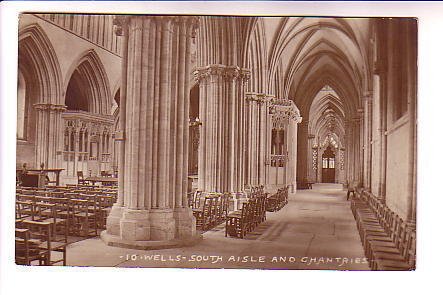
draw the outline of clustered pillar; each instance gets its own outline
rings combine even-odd
[[[243,190],[244,182],[244,167],[245,155],[244,150],[246,143],[246,131],[244,87],[250,76],[250,70],[238,67],[216,64],[198,68],[194,73],[200,88],[200,101],[199,114],[202,124],[201,128],[198,167],[198,190],[206,192],[227,192],[236,193]]]
[[[41,164],[44,164],[44,168],[59,168],[61,161],[57,155],[57,151],[62,151],[61,146],[63,137],[60,137],[59,134],[63,134],[63,124],[61,114],[65,111],[66,107],[63,105],[48,103],[38,103],[34,105],[37,112],[36,122],[37,128],[36,141],[36,168],[39,168]]]
[[[246,176],[245,183],[253,186],[266,183],[266,174],[265,157],[267,153],[267,113],[269,101],[268,96],[262,93],[246,93],[246,99],[247,107],[245,115],[246,115],[247,133],[248,137],[246,149]]]
[[[122,155],[119,165],[120,169],[119,185],[123,188],[119,191],[118,201],[113,207],[107,223],[107,230],[102,233],[103,240],[108,244],[125,247],[147,249],[159,247],[181,246],[196,241],[195,220],[187,204],[187,158],[189,95],[190,55],[190,43],[198,24],[198,17],[173,17],[169,16],[143,17],[132,17],[128,16],[116,21],[123,27],[120,31],[127,34],[124,39],[123,74],[125,92],[121,101],[123,121],[119,137]]]

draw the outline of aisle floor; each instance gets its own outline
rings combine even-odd
[[[369,270],[351,210],[341,185],[331,184],[314,184],[313,190],[300,190],[295,194],[290,194],[288,204],[278,212],[268,212],[266,221],[261,224],[244,239],[224,237],[224,224],[202,234],[204,239],[196,245],[184,248],[142,251],[106,246],[99,237],[83,240],[69,245],[67,249],[67,264],[71,266],[105,266],[128,267],[166,267],[189,268],[243,268],[266,269],[319,269],[342,270]]]

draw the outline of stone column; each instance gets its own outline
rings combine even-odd
[[[307,153],[308,137],[308,122],[307,120],[303,120],[299,125],[298,132],[298,137],[300,138],[298,141],[298,149],[297,147],[298,152],[297,159],[298,157],[297,168],[297,180],[302,181],[306,178],[307,178],[307,161],[309,161]]]
[[[79,172],[78,163],[78,159],[79,143],[79,139],[80,121],[78,120],[75,121],[75,126],[73,131],[74,137],[74,169],[73,167],[74,173],[75,176],[78,170]]]
[[[354,132],[354,140],[353,138],[354,146],[354,160],[353,164],[354,168],[354,179],[358,181],[359,182],[361,182],[361,163],[360,158],[361,154],[360,145],[360,136],[361,130],[360,126],[361,120],[359,116],[358,117],[354,118],[353,124]],[[359,115],[360,115],[360,109],[359,111]]]
[[[372,165],[371,166],[372,160],[372,115],[373,117],[372,110],[372,92],[367,92],[364,97],[364,124],[365,128],[364,133],[364,160],[365,158],[364,167],[364,187],[371,191],[371,179],[372,173],[371,169]]]
[[[346,180],[348,184],[349,185],[353,180],[352,166],[353,160],[353,153],[352,155],[353,147],[352,142],[353,138],[352,121],[350,120],[346,120],[345,122],[346,150],[346,163],[345,167],[346,171]]]
[[[60,157],[57,157],[57,152],[61,152],[61,148],[63,140],[63,137],[59,136],[61,130],[63,125],[61,115],[66,109],[64,105],[60,105],[48,103],[38,103],[33,105],[35,106],[37,119],[36,120],[36,159],[35,168],[39,168],[41,163],[44,163],[44,168],[60,168]]]
[[[265,184],[264,174],[266,149],[265,147],[266,131],[266,102],[267,98],[266,94],[246,93],[246,124],[248,127],[246,131],[247,143],[247,147],[245,155],[245,159],[247,164],[245,174],[246,175],[245,184],[252,185],[256,185]]]
[[[250,75],[250,71],[236,66],[214,65],[210,65],[196,69],[194,73],[200,88],[200,118],[202,123],[200,133],[198,184],[198,189],[207,192],[239,192],[243,190],[244,180],[244,164],[246,139],[245,134],[246,127],[245,109],[244,86]]]
[[[112,207],[111,216],[107,222],[107,231],[102,232],[101,237],[109,245],[141,249],[149,249],[181,246],[195,242],[200,237],[196,234],[195,221],[191,209],[187,207],[186,195],[187,185],[187,157],[189,96],[190,52],[190,43],[197,27],[198,17],[148,16],[128,16],[122,21],[116,21],[123,26],[126,34],[127,53],[124,54],[124,63],[127,70],[123,69],[127,85],[122,103],[126,106],[120,110],[125,112],[123,142],[124,162],[119,162],[120,172],[123,189],[116,206]]]
[[[266,158],[269,153],[268,148],[268,132],[269,124],[268,118],[269,98],[266,94],[266,96],[258,96],[260,102],[259,105],[259,114],[260,118],[259,123],[259,132],[260,150],[258,158],[259,166],[259,183],[265,185],[267,177],[266,170]]]
[[[357,141],[358,147],[358,178],[361,185],[364,186],[363,182],[365,174],[364,173],[364,158],[365,160],[364,153],[364,140],[365,136],[364,117],[364,109],[358,109],[359,118],[358,119],[357,123],[358,131],[357,129],[358,135],[358,143]]]

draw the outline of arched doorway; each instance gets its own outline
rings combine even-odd
[[[330,145],[329,145],[324,152],[322,156],[322,182],[325,183],[335,183],[335,154],[332,149]]]

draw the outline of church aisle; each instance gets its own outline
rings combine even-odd
[[[312,190],[301,190],[289,196],[289,202],[284,208],[277,212],[267,212],[267,220],[261,224],[243,240],[224,236],[224,224],[217,227],[203,234],[203,240],[195,246],[183,248],[143,251],[106,246],[98,237],[77,242],[68,247],[68,265],[77,266],[155,267],[204,268],[247,268],[270,269],[320,269],[343,270],[369,270],[360,241],[349,203],[340,185],[332,184],[315,184]]]

